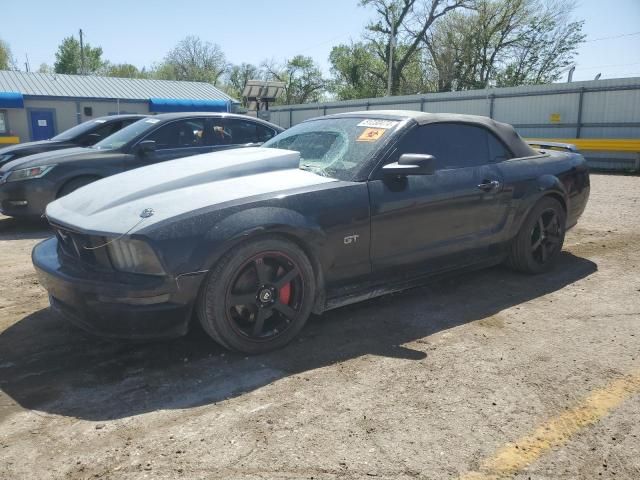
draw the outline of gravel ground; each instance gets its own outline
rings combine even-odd
[[[590,204],[578,226],[569,233],[559,267],[546,276],[528,277],[500,267],[432,282],[424,287],[337,310],[311,320],[299,341],[282,351],[251,358],[223,351],[197,330],[181,340],[150,344],[113,343],[86,336],[48,311],[45,291],[39,286],[28,256],[33,245],[50,234],[44,226],[0,218],[0,479],[175,479],[232,479],[487,478],[548,479],[640,479],[640,177],[593,175]]]

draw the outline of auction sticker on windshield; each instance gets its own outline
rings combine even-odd
[[[374,142],[378,140],[378,139],[382,137],[386,130],[387,129],[381,128],[366,128],[360,135],[357,139],[358,142]]]
[[[373,119],[365,119],[356,126],[363,127],[368,127],[375,128],[388,129],[393,127],[399,123],[398,121],[385,120]]]

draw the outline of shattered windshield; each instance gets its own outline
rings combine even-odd
[[[296,151],[300,153],[300,168],[311,171],[317,174],[342,180],[351,180],[353,176],[373,155],[390,135],[400,122],[396,120],[388,120],[366,119],[359,117],[347,117],[343,118],[322,118],[299,124],[269,140],[262,146],[269,148],[278,148]]]

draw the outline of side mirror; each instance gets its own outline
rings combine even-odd
[[[401,176],[414,175],[431,175],[435,173],[436,159],[434,156],[425,154],[402,154],[398,161],[384,166],[382,169],[385,175]]]
[[[156,142],[153,140],[144,140],[137,144],[136,148],[136,152],[141,155],[147,155],[154,152],[156,149]]]

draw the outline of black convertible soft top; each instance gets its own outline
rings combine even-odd
[[[522,139],[511,125],[499,122],[484,116],[460,114],[440,113],[433,113],[405,110],[370,110],[366,111],[358,111],[334,114],[323,118],[357,117],[374,118],[394,120],[404,120],[409,118],[415,120],[418,124],[423,125],[431,123],[442,123],[451,122],[473,124],[480,125],[492,131],[498,138],[502,140],[516,157],[526,157],[540,155],[526,143]]]

